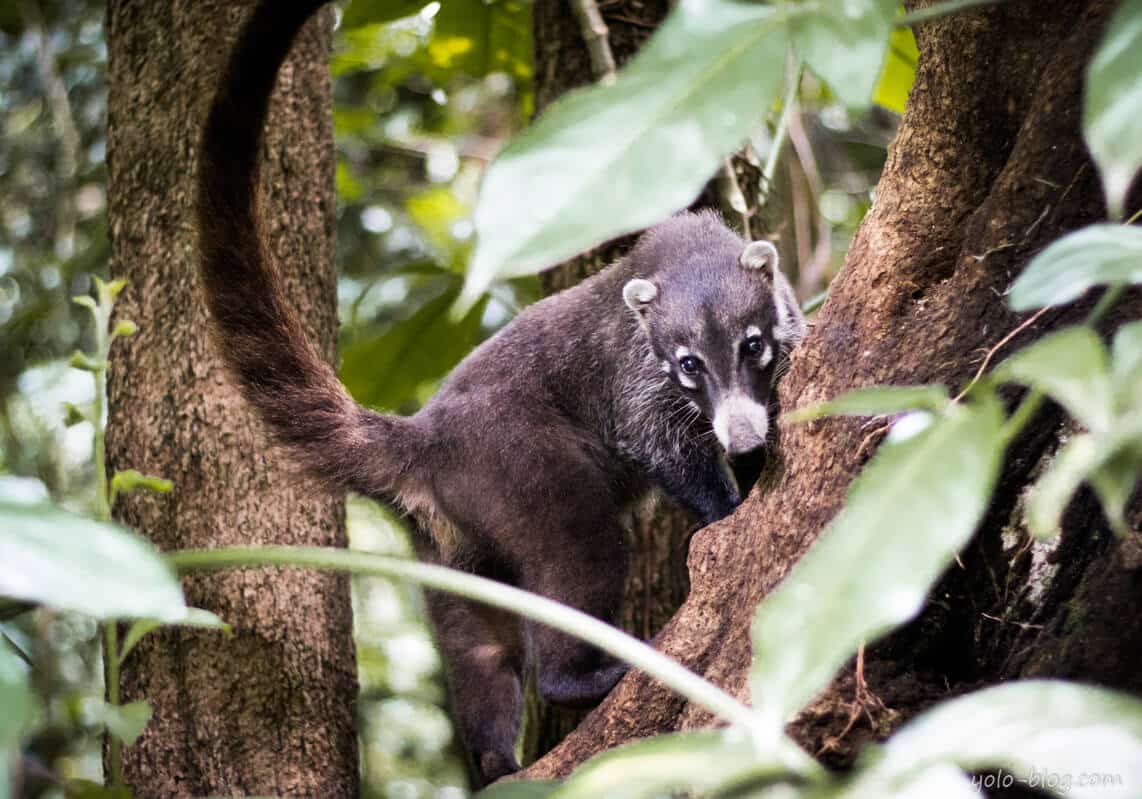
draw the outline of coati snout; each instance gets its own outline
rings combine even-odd
[[[219,349],[241,389],[276,438],[310,473],[333,488],[353,490],[395,506],[411,520],[418,557],[521,586],[613,623],[619,608],[628,561],[624,513],[650,489],[659,488],[707,522],[725,517],[742,499],[727,458],[764,445],[774,409],[774,382],[806,327],[770,243],[743,241],[711,213],[677,215],[644,234],[627,257],[585,282],[531,306],[462,361],[424,408],[411,417],[376,414],[353,401],[304,334],[296,313],[287,302],[263,227],[257,199],[260,141],[276,76],[298,30],[323,2],[260,2],[237,41],[210,109],[201,143],[197,205],[201,275]],[[521,720],[523,676],[533,674],[541,699],[581,707],[599,702],[622,676],[626,667],[600,651],[544,626],[448,595],[429,593],[429,611],[445,661],[453,713],[478,786],[519,768],[513,751]]]
[[[629,258],[647,267],[647,277],[632,277],[623,288],[623,300],[636,315],[662,370],[684,398],[711,423],[714,435],[729,457],[744,455],[765,445],[770,425],[770,407],[776,382],[791,348],[804,337],[804,321],[788,282],[780,272],[778,251],[770,242],[758,240],[747,245],[711,214],[677,217],[643,237]]]

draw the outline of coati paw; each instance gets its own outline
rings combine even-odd
[[[592,670],[580,672],[557,672],[540,676],[538,690],[541,698],[548,703],[570,708],[590,708],[600,703],[630,668],[626,663],[616,662]]]

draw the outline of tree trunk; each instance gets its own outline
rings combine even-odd
[[[1006,307],[1004,293],[1032,254],[1065,231],[1105,217],[1096,174],[1080,137],[1082,74],[1114,3],[1109,0],[1073,0],[1053,4],[1049,15],[1033,0],[1014,1],[927,23],[916,31],[921,54],[915,87],[877,190],[877,201],[858,231],[842,273],[782,387],[785,408],[800,407],[866,384],[939,382],[960,386],[978,370],[986,354],[1022,321]],[[1141,691],[1142,677],[1134,660],[1142,642],[1138,544],[1111,539],[1094,503],[1084,498],[1073,504],[1059,545],[1033,544],[1021,526],[1021,493],[1057,447],[1062,415],[1048,408],[1012,447],[991,509],[974,542],[944,578],[920,618],[870,649],[863,669],[871,691],[884,701],[855,703],[851,666],[789,728],[811,752],[821,751],[830,765],[845,766],[862,745],[938,699],[998,680],[1025,675],[1061,676]],[[733,517],[697,532],[690,548],[691,596],[655,641],[658,648],[738,696],[746,699],[752,610],[807,549],[840,507],[846,490],[882,433],[860,420],[835,419],[781,428],[783,471],[771,490],[754,493]],[[712,718],[640,673],[632,673],[559,747],[527,770],[528,778],[560,777],[600,750],[655,733],[710,725]],[[1078,319],[1084,308],[1066,307],[1048,313],[997,353],[999,359],[1049,330]],[[1118,318],[1139,317],[1142,304],[1136,292],[1120,302]]]
[[[129,280],[117,313],[139,323],[140,333],[117,344],[112,362],[108,448],[112,469],[134,468],[173,479],[175,491],[167,496],[132,495],[119,500],[115,514],[164,549],[243,544],[346,545],[343,500],[315,494],[296,479],[228,378],[207,336],[207,314],[197,281],[194,205],[197,140],[218,72],[251,4],[211,0],[113,0],[108,9],[109,85],[109,186],[113,276]],[[143,737],[125,753],[125,779],[139,797],[266,794],[288,796],[355,797],[358,793],[358,761],[354,711],[357,687],[348,578],[310,571],[255,570],[186,578],[187,602],[216,612],[235,629],[232,637],[183,629],[152,633],[127,658],[122,684],[124,701],[147,700],[156,712]],[[329,360],[335,355],[334,172],[328,64],[333,14],[327,10],[304,29],[280,76],[264,152],[262,183],[268,233],[300,317]]]

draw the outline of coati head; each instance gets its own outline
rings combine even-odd
[[[716,214],[706,212],[677,215],[644,234],[629,256],[635,277],[626,282],[622,293],[626,305],[637,314],[654,354],[676,388],[704,413],[726,453],[734,456],[755,450],[765,444],[770,424],[769,407],[775,384],[785,366],[789,351],[805,336],[805,322],[789,284],[779,270],[778,250],[768,241],[746,242],[727,228]]]

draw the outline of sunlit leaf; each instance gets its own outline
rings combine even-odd
[[[1086,140],[1102,175],[1103,184],[1112,217],[1119,217],[1128,190],[1142,163],[1142,82],[1138,79],[1142,72],[1142,0],[1123,0],[1106,26],[1104,37],[1087,70],[1083,125]]]
[[[1101,473],[1096,492],[1104,502],[1108,519],[1120,530],[1122,529],[1119,493],[1126,490],[1122,483],[1130,478],[1131,464],[1135,463],[1139,442],[1142,438],[1142,414],[1118,421],[1113,430],[1107,433],[1076,436],[1061,449],[1048,470],[1035,485],[1028,498],[1026,516],[1028,527],[1038,537],[1049,537],[1057,534],[1063,513],[1080,485],[1097,473]],[[1138,477],[1135,469],[1133,478]]]
[[[690,202],[728,154],[743,141],[769,105],[781,84],[786,48],[781,14],[769,5],[722,0],[681,0],[663,26],[610,86],[597,86],[565,95],[505,148],[486,173],[475,217],[478,240],[467,278],[462,305],[473,303],[495,279],[534,273],[614,236],[646,227]]]
[[[605,752],[593,758],[571,775],[561,789],[552,794],[552,799],[646,799],[678,792],[706,793],[748,778],[773,777],[787,772],[774,753],[760,754],[750,739],[739,731],[707,731],[661,735]]]
[[[1135,697],[1104,689],[1055,681],[1024,681],[997,686],[944,702],[902,727],[871,759],[873,769],[881,775],[907,774],[942,763],[954,763],[967,770],[1003,768],[1021,780],[1021,787],[1043,789],[1077,799],[1107,799],[1136,797],[1142,778],[1142,703]]]
[[[909,93],[915,80],[916,68],[919,54],[913,33],[909,27],[895,28],[890,36],[882,71],[873,94],[873,103],[897,113],[903,113]]]
[[[1034,257],[1011,288],[1009,302],[1014,310],[1029,310],[1043,306],[1064,304],[1077,298],[1093,286],[1105,284],[1142,284],[1142,227],[1120,225],[1100,224],[1086,227],[1060,238]]]
[[[561,783],[554,781],[511,781],[496,783],[475,794],[474,799],[547,799],[559,788]]]
[[[1142,321],[1123,325],[1116,333],[1112,343],[1111,354],[1111,371],[1117,410],[1121,412],[1142,411]]]
[[[927,410],[940,413],[948,407],[949,399],[946,387],[938,385],[918,386],[874,386],[853,390],[828,401],[792,411],[786,418],[790,423],[802,422],[826,416],[848,415],[867,416],[898,413],[913,410]]]
[[[817,3],[812,13],[792,16],[790,28],[794,46],[806,64],[830,86],[838,97],[849,106],[862,107],[870,103],[885,54],[885,46],[893,27],[892,17],[899,0],[847,0],[843,2]]]
[[[97,723],[103,724],[110,734],[122,741],[127,746],[132,746],[142,733],[152,717],[153,711],[151,705],[144,701],[138,701],[116,706],[100,702],[101,707],[96,715]]]
[[[1089,481],[1102,506],[1105,515],[1113,531],[1118,535],[1124,537],[1131,533],[1125,515],[1127,504],[1142,473],[1142,437],[1115,453],[1104,465],[1089,476]]]
[[[976,799],[982,795],[971,780],[959,767],[947,764],[933,764],[906,774],[879,773],[874,769],[859,769],[849,782],[841,786],[828,786],[806,792],[804,799]]]
[[[954,408],[911,437],[885,443],[854,483],[839,514],[781,584],[760,604],[753,627],[754,661],[750,676],[754,702],[772,724],[781,724],[822,689],[862,642],[869,641],[913,617],[920,609],[931,586],[970,537],[988,504],[1002,455],[1000,430],[1005,415],[996,398],[986,395],[978,402]]]
[[[504,72],[520,80],[530,79],[532,68],[531,4],[522,0],[446,0],[436,16],[432,38],[428,46],[429,56],[438,67],[457,69],[475,77],[482,77],[493,72]]]
[[[454,288],[445,292],[426,303],[408,318],[396,322],[376,334],[363,333],[344,349],[340,374],[344,383],[358,401],[370,406],[386,409],[397,409],[418,398],[418,390],[422,385],[442,378],[465,356],[478,341],[484,301],[480,302],[457,323],[450,318],[449,310],[457,295]]]
[[[1097,334],[1087,327],[1070,327],[1054,333],[1019,351],[1002,363],[994,372],[994,377],[1000,381],[1021,383],[1041,390],[1063,406],[1073,416],[1093,431],[1105,431],[1110,425],[1114,412],[1109,365],[1106,351]]]
[[[154,617],[170,621],[185,617],[185,607],[179,582],[155,549],[146,540],[123,528],[78,516],[48,504],[31,505],[0,502],[0,594],[103,618]]]

